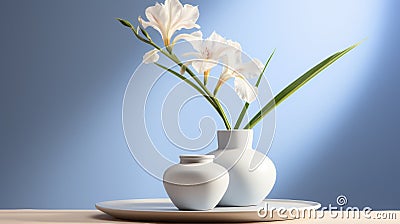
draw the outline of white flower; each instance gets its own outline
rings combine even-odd
[[[139,16],[139,21],[145,29],[150,26],[157,30],[161,34],[164,41],[165,46],[169,46],[172,37],[175,32],[180,30],[184,28],[185,29],[200,28],[200,26],[196,23],[198,19],[199,15],[199,11],[197,6],[193,6],[188,4],[183,5],[177,0],[165,0],[164,4],[157,3],[153,6],[147,8],[145,12],[146,16],[149,21],[144,21]]]
[[[143,57],[143,63],[145,64],[149,64],[157,62],[159,59],[158,51],[159,52],[157,49],[153,49],[155,50],[152,50],[146,53],[145,54]]]
[[[234,89],[235,91],[241,99],[249,103],[253,102],[256,98],[258,93],[258,89],[250,84],[247,79],[252,78],[258,77],[262,71],[263,66],[261,62],[257,59],[253,59],[252,61],[245,63],[242,62],[241,53],[238,49],[241,49],[240,44],[231,41],[230,45],[236,47],[230,50],[232,51],[223,58],[224,66],[224,70],[222,73],[214,91],[214,94],[216,94],[223,83],[224,83],[231,78],[234,78]]]
[[[258,94],[258,90],[257,87],[252,86],[247,80],[246,78],[240,75],[236,75],[235,77],[234,84],[234,89],[235,91],[241,99],[249,103],[253,102],[256,98]]]
[[[240,73],[236,72],[229,72],[233,70],[227,69],[225,69],[225,70],[221,75],[216,87],[214,91],[214,94],[216,94],[223,83],[224,83],[231,78],[234,78],[234,89],[235,91],[241,99],[249,103],[253,102],[256,98],[258,93],[258,89],[250,84],[246,78],[245,76]]]
[[[228,40],[227,43],[230,47],[229,51],[226,55],[223,60],[225,66],[226,72],[231,73],[238,73],[243,74],[246,78],[250,79],[253,78],[257,78],[260,74],[261,73],[264,66],[262,62],[258,59],[254,58],[252,61],[244,63],[242,61],[242,50],[241,45],[237,42],[233,42],[235,41]]]
[[[226,40],[221,36],[214,31],[207,39],[203,40],[201,30],[186,36],[181,38],[189,41],[193,48],[197,52],[190,52],[185,55],[195,56],[191,64],[195,71],[201,74],[204,74],[204,80],[207,84],[207,80],[210,70],[214,67],[218,65],[218,61],[226,54],[229,47],[226,43]]]

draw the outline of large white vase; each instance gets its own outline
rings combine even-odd
[[[175,206],[181,210],[209,210],[214,208],[218,204],[225,193],[229,182],[229,175],[227,170],[223,167],[213,162],[214,156],[212,155],[180,155],[180,163],[172,166],[167,169],[164,174],[163,181],[164,187],[168,195]]]
[[[229,185],[227,190],[219,204],[221,206],[245,206],[256,205],[262,202],[272,189],[275,183],[276,177],[276,169],[272,161],[265,155],[253,149],[252,150],[253,130],[230,130],[226,131],[218,131],[217,135],[218,139],[218,149],[210,153],[215,156],[214,162],[224,167],[229,171]]]

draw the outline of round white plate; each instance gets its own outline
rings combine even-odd
[[[100,202],[96,204],[96,208],[103,212],[116,218],[133,220],[138,221],[175,222],[243,222],[266,221],[271,221],[287,219],[293,219],[293,214],[307,210],[317,209],[320,208],[321,204],[316,202],[295,200],[277,199],[266,199],[259,206],[239,207],[218,207],[212,210],[206,211],[180,211],[173,205],[169,199],[136,199],[132,200],[124,200]],[[259,213],[264,217],[260,217]],[[265,212],[268,210],[267,215]]]

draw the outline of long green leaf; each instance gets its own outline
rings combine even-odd
[[[337,60],[356,47],[362,43],[360,42],[353,45],[342,51],[336,53],[332,55],[315,66],[301,76],[289,85],[284,89],[262,108],[249,122],[243,129],[251,129],[259,122],[273,109],[281,103],[292,94],[325,69],[332,64]]]
[[[234,129],[239,129],[239,128],[246,113],[250,104],[247,102],[246,102],[242,109],[240,114],[234,127]],[[261,73],[260,74],[256,83],[255,86],[258,87],[261,81],[262,77],[266,70],[272,58],[275,53],[276,49],[274,49],[274,50],[268,59]]]

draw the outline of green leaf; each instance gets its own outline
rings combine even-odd
[[[353,45],[342,51],[337,52],[324,60],[317,65],[312,68],[297,79],[289,85],[284,89],[262,108],[249,122],[245,127],[245,129],[251,129],[259,122],[273,109],[308,82],[309,81],[344,55],[349,52],[356,47],[362,43],[360,42]]]
[[[260,74],[258,79],[255,85],[257,87],[258,87],[261,81],[262,77],[266,70],[266,69],[268,66],[270,62],[276,51],[276,49],[274,49],[267,61],[265,65],[261,74]]]
[[[118,21],[123,25],[130,28],[133,28],[132,24],[130,22],[126,20],[120,19],[122,18],[117,18]]]

